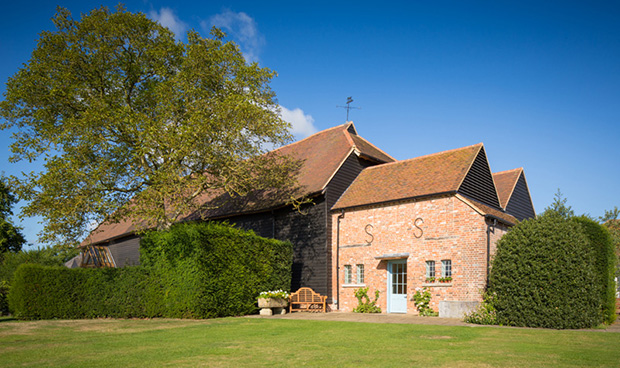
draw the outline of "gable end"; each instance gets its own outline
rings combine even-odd
[[[506,207],[506,212],[514,216],[520,221],[535,217],[535,213],[526,181],[523,173],[521,173]]]
[[[482,147],[476,157],[459,188],[458,192],[468,197],[495,208],[499,209],[501,208],[491,171],[489,167],[484,147]]]

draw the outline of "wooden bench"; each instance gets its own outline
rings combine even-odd
[[[289,312],[299,311],[314,312],[319,312],[326,313],[326,302],[327,296],[323,296],[315,292],[310,288],[304,287],[291,294],[289,298]]]

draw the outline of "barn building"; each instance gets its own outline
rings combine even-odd
[[[292,290],[306,286],[327,297],[332,310],[350,311],[358,304],[353,292],[361,286],[380,291],[379,304],[385,313],[417,313],[411,297],[417,288],[428,287],[433,293],[432,304],[437,310],[440,301],[479,301],[481,291],[486,285],[490,260],[494,252],[496,241],[517,222],[535,216],[523,168],[492,174],[484,146],[480,144],[403,161],[398,161],[360,136],[352,122],[316,133],[307,138],[277,150],[303,162],[298,178],[301,194],[313,200],[299,211],[284,203],[258,201],[251,197],[233,201],[224,206],[188,216],[187,221],[203,218],[229,222],[241,228],[252,230],[260,236],[291,241],[294,247]],[[117,267],[139,264],[139,238],[136,224],[130,221],[115,223],[104,222],[83,241],[82,267],[107,264]],[[214,197],[205,197],[205,205]]]

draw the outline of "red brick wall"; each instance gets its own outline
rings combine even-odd
[[[354,293],[358,286],[348,286],[344,284],[344,264],[352,265],[353,281],[355,284],[356,264],[364,264],[364,285],[369,287],[369,295],[374,295],[375,289],[380,291],[379,304],[383,311],[387,312],[387,261],[374,259],[376,256],[398,253],[409,253],[407,260],[407,313],[418,314],[411,297],[417,288],[428,285],[432,293],[431,305],[437,312],[439,301],[481,301],[481,290],[485,287],[487,268],[487,226],[485,218],[460,199],[453,196],[444,196],[420,201],[401,202],[385,205],[371,206],[345,211],[345,216],[340,222],[339,278],[340,282],[340,311],[350,311],[358,305]],[[425,262],[430,259],[435,261],[437,277],[441,275],[441,262],[449,258],[452,262],[452,282],[448,284],[426,284]],[[495,243],[507,230],[499,225],[491,235],[491,254],[495,249]],[[332,215],[333,227],[333,255],[336,255],[337,230],[338,212]],[[333,274],[333,290],[336,291],[336,270],[334,266]],[[373,237],[366,233],[365,229],[368,224],[373,226],[368,228]]]

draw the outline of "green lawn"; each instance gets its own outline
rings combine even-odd
[[[550,367],[565,366],[588,367],[601,366],[620,367],[620,333],[523,329],[474,326],[465,327],[286,320],[274,320],[254,318],[225,318],[210,320],[95,320],[23,322],[5,319],[0,321],[0,367],[29,366],[109,367],[194,366],[224,367],[233,366],[373,366],[514,367]]]

